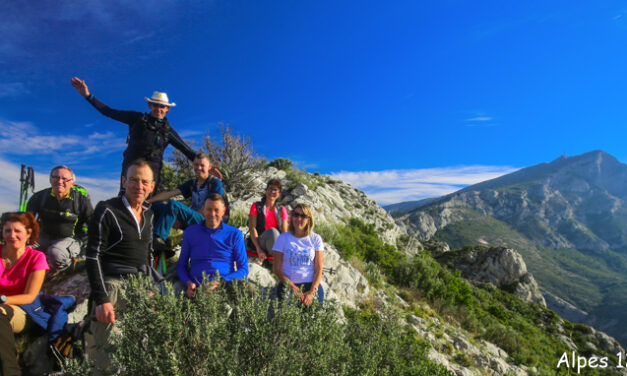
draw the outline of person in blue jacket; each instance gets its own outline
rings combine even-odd
[[[248,265],[244,239],[240,230],[221,221],[226,209],[224,199],[219,195],[214,193],[207,197],[202,208],[202,212],[205,219],[204,223],[192,225],[186,229],[183,237],[181,253],[177,265],[177,273],[186,290],[186,295],[191,298],[194,294],[198,286],[205,282],[211,283],[210,290],[215,290],[223,283],[228,283],[236,279],[244,279],[248,274]]]

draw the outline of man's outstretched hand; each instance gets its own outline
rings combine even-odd
[[[84,97],[89,97],[90,93],[87,86],[84,81],[78,78],[79,77],[75,77],[71,79],[71,84],[77,91],[80,95]]]

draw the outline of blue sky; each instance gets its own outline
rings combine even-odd
[[[627,66],[627,8],[622,2],[545,1],[407,1],[385,2],[359,1],[137,1],[4,1],[0,6],[0,170],[0,210],[11,210],[17,203],[19,163],[31,164],[38,173],[38,189],[47,185],[45,175],[54,164],[66,163],[76,170],[79,182],[87,186],[96,200],[115,194],[127,127],[101,116],[73,90],[68,81],[75,75],[85,80],[96,96],[114,108],[145,110],[144,98],[156,90],[165,91],[176,104],[168,119],[185,138],[198,141],[207,132],[216,136],[218,122],[229,123],[236,131],[251,137],[258,152],[267,158],[288,157],[309,171],[336,175],[365,190],[382,204],[439,195],[519,168],[600,148],[625,161]]]

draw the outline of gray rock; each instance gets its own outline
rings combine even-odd
[[[513,288],[513,293],[524,301],[537,303],[546,306],[546,303],[533,276],[527,272],[527,267],[521,255],[512,249],[496,247],[491,249],[480,250],[462,251],[454,253],[449,252],[437,259],[449,266],[450,262],[455,270],[459,270],[464,278],[475,281],[489,283],[499,288]]]

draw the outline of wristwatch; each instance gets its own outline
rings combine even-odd
[[[0,295],[0,303],[5,303],[7,300],[7,296],[5,295]]]

